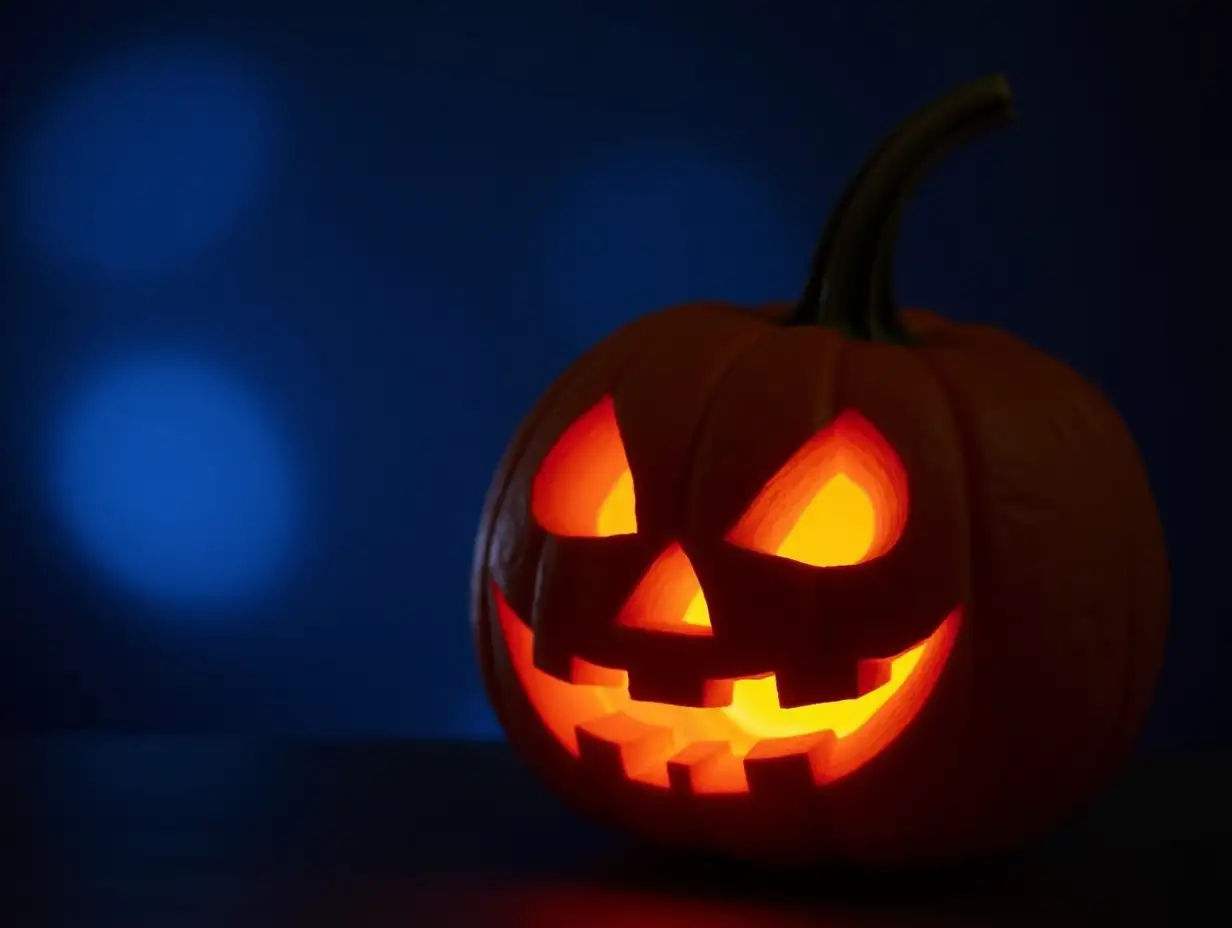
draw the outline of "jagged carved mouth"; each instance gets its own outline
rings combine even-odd
[[[880,753],[905,729],[927,701],[948,660],[961,619],[961,608],[955,608],[927,639],[896,655],[861,662],[861,670],[881,682],[856,698],[784,709],[780,707],[773,673],[713,683],[722,703],[700,708],[634,700],[629,696],[628,673],[572,659],[572,683],[557,679],[533,665],[534,635],[493,583],[491,590],[507,652],[519,683],[542,723],[569,753],[588,763],[618,767],[629,782],[701,795],[758,792],[794,783],[818,787],[850,774]]]

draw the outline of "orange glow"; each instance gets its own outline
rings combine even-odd
[[[652,787],[667,788],[680,782],[695,794],[749,792],[746,762],[788,755],[805,755],[817,786],[849,774],[873,758],[904,730],[927,701],[948,659],[961,619],[957,609],[942,621],[934,633],[919,645],[892,657],[861,662],[861,671],[878,674],[886,681],[858,698],[786,709],[780,707],[774,674],[714,683],[717,690],[730,681],[731,704],[704,709],[633,700],[629,695],[627,673],[574,659],[571,683],[562,682],[533,665],[534,636],[493,584],[492,593],[506,647],[518,681],[545,726],[567,751],[580,757],[579,733],[618,746],[627,778]]]
[[[892,448],[870,423],[856,412],[846,411],[806,443],[767,484],[727,537],[729,541],[742,547],[819,567],[845,566],[865,562],[886,553],[900,537],[907,515],[907,483],[905,470]]]
[[[606,397],[567,427],[546,457],[535,476],[532,487],[532,513],[544,529],[557,535],[575,537],[605,537],[637,533],[633,478],[616,418],[614,404],[610,397]]]
[[[707,636],[712,635],[712,630],[708,606],[691,563],[679,544],[673,544],[655,562],[635,590],[619,616],[618,622],[623,625],[668,633]]]

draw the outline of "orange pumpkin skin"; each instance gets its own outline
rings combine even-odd
[[[916,311],[902,312],[900,342],[854,337],[824,325],[787,325],[791,303],[750,310],[712,303],[677,307],[634,321],[589,351],[549,388],[518,429],[493,479],[477,536],[471,623],[487,693],[514,748],[566,801],[593,817],[658,842],[782,864],[834,859],[874,865],[937,862],[1006,851],[1027,843],[1091,797],[1117,770],[1134,743],[1153,696],[1168,620],[1168,572],[1162,533],[1143,465],[1124,423],[1101,393],[1068,367],[1004,332]],[[903,728],[847,774],[819,785],[801,762],[772,763],[749,775],[747,791],[710,794],[629,779],[616,756],[571,753],[549,730],[514,667],[499,613],[500,599],[535,636],[535,663],[566,678],[571,658],[624,669],[658,702],[693,707],[706,680],[775,673],[786,705],[840,699],[858,660],[896,653],[926,637],[950,608],[962,615],[932,690]],[[738,548],[726,536],[777,470],[817,432],[852,410],[872,424],[900,461],[906,476],[907,523],[891,553],[853,568],[818,568]],[[559,538],[537,523],[532,500],[536,475],[561,435],[605,397],[611,398],[636,490],[637,532],[614,538]],[[687,552],[714,619],[712,637],[623,634],[610,623],[659,552],[676,542]]]
[[[921,343],[907,347],[852,342],[824,329],[782,328],[760,315],[721,305],[679,307],[635,322],[586,354],[550,388],[519,429],[493,481],[476,549],[474,631],[489,696],[514,747],[568,799],[591,814],[654,838],[775,862],[834,856],[867,862],[896,862],[996,852],[1029,840],[1112,776],[1134,741],[1152,697],[1162,655],[1168,612],[1167,568],[1161,530],[1142,464],[1122,420],[1098,391],[1069,368],[996,329],[955,325],[923,312],[907,316]],[[862,642],[893,633],[914,598],[961,601],[965,617],[945,671],[928,703],[904,734],[857,773],[821,788],[808,784],[772,795],[684,797],[582,767],[544,729],[511,670],[491,600],[494,583],[522,616],[533,616],[546,535],[530,515],[530,484],[547,450],[578,416],[609,392],[614,399],[638,485],[639,508],[648,511],[646,553],[675,535],[696,539],[694,562],[714,612],[729,585],[771,600],[774,594],[739,576],[708,585],[704,551],[723,546],[722,533],[782,461],[840,409],[856,407],[869,417],[897,450],[911,476],[912,499],[930,501],[918,553],[927,561],[907,587],[887,589],[876,605],[884,619]],[[628,573],[607,584],[599,555],[574,582],[610,612]],[[779,670],[802,657],[785,650]]]

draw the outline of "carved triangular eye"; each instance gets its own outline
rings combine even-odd
[[[817,567],[835,567],[862,563],[887,553],[898,540],[907,519],[907,481],[904,467],[889,443],[862,415],[847,410],[814,436],[773,476],[727,536],[728,541],[741,547]]]
[[[616,418],[614,403],[609,396],[583,414],[566,429],[541,464],[532,484],[532,513],[542,527],[556,535],[574,537],[606,537],[637,533],[633,478]]]

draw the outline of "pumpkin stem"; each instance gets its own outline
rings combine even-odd
[[[820,325],[834,328],[853,339],[909,344],[913,340],[902,322],[895,296],[893,276],[894,249],[901,217],[911,193],[928,170],[952,149],[977,136],[1011,122],[1014,116],[1012,95],[1005,77],[998,74],[979,79],[944,95],[909,117],[879,144],[844,191],[823,232],[813,256],[808,282],[799,302],[784,322],[789,325]]]

